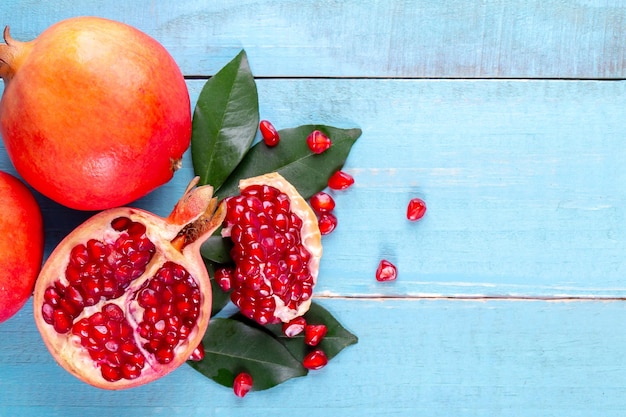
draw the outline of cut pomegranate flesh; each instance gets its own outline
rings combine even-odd
[[[321,349],[317,349],[310,352],[304,357],[303,361],[303,365],[306,369],[313,370],[317,370],[323,368],[328,362],[327,355]]]
[[[245,396],[252,388],[253,380],[251,375],[245,372],[240,372],[235,378],[233,384],[233,389],[236,396],[241,398]]]
[[[397,277],[397,269],[395,265],[388,261],[383,259],[379,264],[376,273],[376,279],[381,282],[388,281],[394,281]]]
[[[262,324],[286,322],[304,314],[310,306],[313,288],[315,284],[322,250],[319,230],[314,212],[293,186],[277,173],[273,173],[241,181],[241,194],[226,199],[227,212],[221,235],[232,238],[233,244],[231,257],[235,263],[232,285],[231,299],[244,315]]]
[[[328,185],[331,189],[338,190],[343,190],[348,188],[354,184],[354,178],[349,174],[341,170],[336,172],[329,178]]]
[[[65,237],[50,255],[43,266],[35,287],[33,299],[35,322],[47,347],[58,363],[78,378],[99,388],[124,389],[148,383],[170,372],[195,355],[209,320],[211,305],[210,279],[199,252],[200,246],[222,222],[225,214],[225,207],[212,198],[212,187],[204,186],[195,188],[196,177],[168,218],[163,218],[139,209],[123,207],[103,211],[93,216]]]
[[[303,222],[296,214],[290,211],[290,200],[288,196],[272,186],[264,185],[254,185],[243,189],[240,196],[229,198],[227,205],[226,223],[230,230],[230,236],[234,244],[231,255],[236,264],[233,282],[234,288],[231,299],[240,309],[242,313],[262,324],[273,323],[278,321],[274,314],[278,300],[291,309],[295,309],[299,303],[310,299],[314,283],[307,264],[311,255],[300,239],[300,230]]]
[[[309,148],[312,152],[316,154],[320,154],[324,152],[331,147],[332,143],[330,138],[320,131],[319,130],[315,130],[310,133],[307,137],[306,141]]]
[[[266,145],[271,147],[275,146],[279,143],[280,139],[279,134],[275,128],[272,123],[266,120],[262,120],[259,125],[261,134]]]

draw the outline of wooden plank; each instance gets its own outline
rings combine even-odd
[[[568,302],[409,300],[383,301],[367,300],[323,299],[319,301],[360,337],[359,343],[342,352],[326,368],[267,391],[252,393],[241,401],[227,389],[215,384],[186,366],[152,384],[127,391],[111,392],[95,389],[76,380],[55,364],[40,341],[28,309],[0,327],[0,415],[67,417],[126,413],[135,415],[176,416],[259,416],[296,414],[302,416],[317,416],[322,410],[330,415],[355,416],[486,416],[620,416],[626,408],[626,374],[622,360],[626,334],[618,330],[626,319],[626,313],[621,302]]]
[[[568,78],[624,78],[626,71],[624,57],[624,25],[626,21],[626,5],[620,0],[488,0],[477,2],[458,0],[427,1],[413,0],[368,1],[354,0],[335,2],[320,0],[297,2],[283,0],[261,1],[228,0],[217,2],[178,1],[174,2],[136,1],[80,2],[62,0],[37,3],[36,9],[31,2],[5,1],[2,6],[3,24],[11,25],[15,38],[25,40],[32,39],[51,24],[70,16],[95,14],[129,23],[154,36],[170,50],[187,75],[212,75],[243,47],[248,51],[258,76],[335,77]]]
[[[355,186],[345,192],[335,192],[339,225],[334,233],[324,238],[325,253],[321,267],[319,291],[337,295],[426,296],[626,297],[626,230],[623,182],[626,177],[624,138],[626,134],[626,82],[359,80],[258,80],[262,118],[271,119],[279,129],[314,122],[346,127],[360,126],[364,131],[344,167],[357,178]],[[193,175],[189,154],[173,181],[135,204],[165,216]],[[40,197],[47,227],[47,251],[89,214],[73,212]],[[399,265],[399,281],[385,286],[375,282],[374,273],[378,261],[384,257]],[[405,220],[405,206],[412,196],[424,197],[430,209],[424,221],[414,224]],[[205,81],[189,81],[193,103]],[[0,152],[0,169],[13,170],[5,154]]]

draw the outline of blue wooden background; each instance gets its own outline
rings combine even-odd
[[[81,383],[59,367],[45,349],[33,322],[30,303],[12,319],[0,325],[0,416],[266,416],[271,415],[406,416],[626,416],[625,309],[626,285],[626,145],[626,1],[617,0],[368,0],[80,1],[2,0],[0,25],[10,24],[14,38],[29,41],[54,22],[76,15],[97,15],[127,22],[158,39],[173,55],[186,75],[193,106],[204,82],[245,47],[259,90],[261,116],[282,129],[312,122],[364,130],[344,167],[357,179],[354,188],[335,194],[339,227],[323,240],[325,251],[315,298],[361,339],[322,370],[242,399],[185,366],[153,384],[122,392],[101,391]],[[38,195],[47,225],[47,254],[69,230],[90,215],[65,209]],[[189,154],[172,182],[133,204],[166,215],[193,174]],[[373,274],[381,257],[397,263],[400,275],[395,283],[377,283]],[[411,224],[404,218],[407,201],[414,196],[424,198],[430,210],[421,222]],[[15,172],[2,150],[0,169]]]

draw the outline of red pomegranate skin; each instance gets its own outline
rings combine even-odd
[[[191,106],[187,88],[181,72],[171,55],[154,39],[129,25],[97,17],[79,17],[65,20],[51,26],[31,42],[15,41],[5,29],[5,44],[0,44],[0,73],[6,85],[0,105],[0,131],[11,161],[24,180],[41,193],[66,206],[81,210],[99,210],[124,205],[141,197],[171,179],[190,143],[191,131]]]
[[[4,322],[18,312],[24,305],[31,295],[36,278],[41,267],[44,247],[44,233],[42,216],[37,202],[28,188],[19,180],[10,174],[0,171],[0,322]]]

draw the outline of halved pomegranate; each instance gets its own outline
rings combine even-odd
[[[304,314],[310,307],[313,288],[316,282],[322,251],[320,232],[315,214],[293,185],[276,172],[243,180],[239,184],[241,195],[227,198],[227,213],[221,235],[232,238],[234,245],[231,254],[236,266],[232,281],[231,299],[244,315],[262,324],[286,322]]]
[[[224,220],[224,204],[218,205],[211,186],[196,187],[197,177],[191,183],[184,195],[166,219],[140,209],[128,208],[109,209],[93,216],[67,236],[52,253],[44,265],[36,284],[34,296],[34,314],[37,326],[48,349],[63,367],[78,378],[97,387],[108,389],[122,389],[144,384],[165,375],[186,361],[198,346],[208,325],[212,298],[209,278],[198,248]]]

